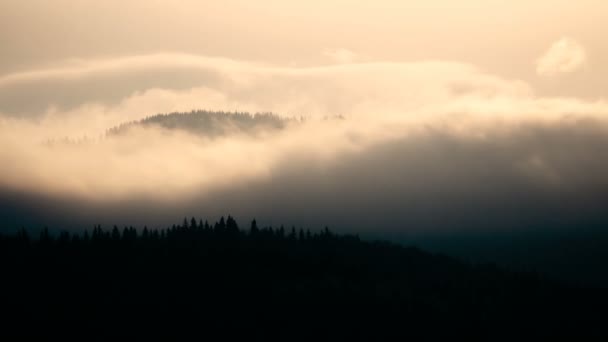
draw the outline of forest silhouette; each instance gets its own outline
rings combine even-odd
[[[473,265],[445,256],[381,241],[365,241],[354,235],[338,235],[326,228],[318,232],[290,227],[259,227],[255,220],[243,230],[232,216],[213,223],[193,218],[164,229],[95,226],[91,231],[51,233],[47,227],[34,237],[25,229],[1,237],[3,334],[13,339],[43,336],[73,337],[86,340],[203,338],[274,337],[285,340],[362,338],[372,340],[395,338],[433,339],[466,336],[473,339],[500,340],[560,337],[606,337],[605,321],[606,297],[602,289],[580,288],[562,284],[535,273],[507,271],[493,265]]]
[[[223,111],[193,110],[189,112],[175,112],[164,114],[158,114],[146,117],[140,120],[123,123],[107,130],[106,136],[110,137],[114,136],[127,134],[129,130],[135,127],[158,127],[166,129],[176,129],[185,131],[195,135],[213,138],[228,135],[231,133],[244,133],[253,135],[260,130],[267,131],[278,131],[285,128],[289,123],[300,122],[295,119],[282,117],[273,113],[227,112]]]

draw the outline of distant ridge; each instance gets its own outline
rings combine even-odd
[[[284,118],[269,112],[262,113],[234,112],[199,110],[193,110],[189,112],[175,112],[150,116],[143,119],[129,122],[118,125],[107,130],[106,136],[110,137],[125,134],[132,128],[139,126],[147,127],[151,126],[155,126],[167,129],[172,129],[181,130],[198,135],[213,138],[228,135],[232,133],[249,134],[255,134],[261,131],[277,131],[283,129],[289,123],[297,122],[297,120],[288,118]]]

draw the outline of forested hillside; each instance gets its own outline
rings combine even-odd
[[[470,265],[445,256],[430,254],[413,247],[403,247],[389,243],[364,241],[353,235],[336,235],[326,228],[318,232],[286,227],[258,227],[255,220],[243,230],[231,216],[212,224],[195,218],[162,230],[128,227],[105,229],[97,225],[92,231],[52,234],[46,228],[35,238],[24,229],[13,235],[0,238],[2,277],[2,309],[5,334],[17,333],[22,337],[34,336],[69,335],[86,340],[161,338],[173,339],[179,336],[196,336],[203,339],[220,334],[225,337],[275,336],[284,340],[361,337],[371,340],[390,338],[448,338],[462,335],[484,340],[503,340],[560,337],[605,337],[605,291],[567,287],[536,274],[508,272],[491,265]]]
[[[292,119],[286,119],[272,113],[258,113],[252,114],[245,112],[228,112],[220,111],[194,110],[190,112],[177,112],[166,114],[159,114],[147,117],[141,120],[125,123],[115,127],[111,128],[107,131],[107,136],[113,136],[127,133],[130,128],[137,127],[161,127],[167,129],[176,129],[186,131],[193,134],[209,137],[217,137],[226,135],[230,133],[235,133],[254,134],[260,131],[274,131],[283,129],[288,123],[296,121]]]

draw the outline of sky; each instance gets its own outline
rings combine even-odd
[[[80,224],[167,224],[193,214],[211,218],[230,213],[246,220],[256,216],[262,224],[320,226],[329,225],[343,231],[367,231],[389,234],[435,234],[439,232],[568,230],[603,226],[608,220],[602,206],[608,198],[608,94],[608,49],[603,32],[608,32],[608,4],[604,1],[433,0],[265,1],[69,0],[0,0],[0,190],[2,227],[54,225],[68,228]],[[159,128],[135,129],[119,139],[103,138],[108,128],[155,114],[197,109],[262,112],[307,119],[282,131],[253,136],[236,133],[216,140]],[[82,143],[47,144],[65,138]],[[339,115],[346,120],[324,119]]]

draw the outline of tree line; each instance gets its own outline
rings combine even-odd
[[[63,230],[56,237],[51,233],[48,227],[44,227],[40,232],[37,239],[31,236],[27,229],[21,227],[14,236],[0,236],[5,241],[15,240],[13,241],[27,244],[31,242],[40,244],[77,242],[104,241],[121,241],[128,242],[153,240],[157,241],[164,240],[170,241],[178,239],[223,238],[234,238],[279,239],[299,240],[300,241],[339,238],[326,227],[320,231],[312,233],[310,229],[291,227],[288,233],[283,225],[275,229],[271,226],[259,228],[255,219],[251,223],[248,230],[241,230],[235,219],[230,215],[226,218],[222,217],[213,224],[193,217],[189,220],[185,217],[181,225],[173,225],[164,229],[149,229],[146,225],[139,231],[132,226],[124,226],[122,229],[115,225],[109,230],[104,230],[101,225],[95,225],[91,231],[85,229],[82,233]],[[353,239],[358,241],[359,237],[355,235],[342,235],[340,239]]]
[[[288,124],[305,121],[302,116],[299,120],[291,118],[286,118],[270,112],[256,113],[252,114],[248,112],[236,112],[197,110],[193,110],[189,112],[177,112],[148,116],[143,119],[124,123],[107,130],[106,136],[110,137],[125,134],[133,127],[149,127],[153,126],[160,127],[167,129],[180,129],[194,134],[213,138],[237,132],[238,133],[255,134],[258,130],[271,131],[277,131],[285,128]]]
[[[590,339],[607,337],[604,321],[608,301],[604,289],[577,288],[562,284],[535,273],[504,270],[494,265],[475,265],[418,249],[381,241],[367,241],[355,235],[336,234],[326,227],[319,231],[280,227],[259,227],[255,219],[242,228],[232,216],[211,223],[193,218],[163,229],[94,226],[92,230],[52,233],[46,227],[33,237],[26,228],[0,238],[0,262],[3,326],[0,330],[8,339],[36,337],[73,337],[90,340],[123,339],[211,339],[215,336],[246,338],[272,337],[290,340],[365,338],[369,340],[400,339],[440,339],[462,337],[484,340],[539,339],[569,337]]]

